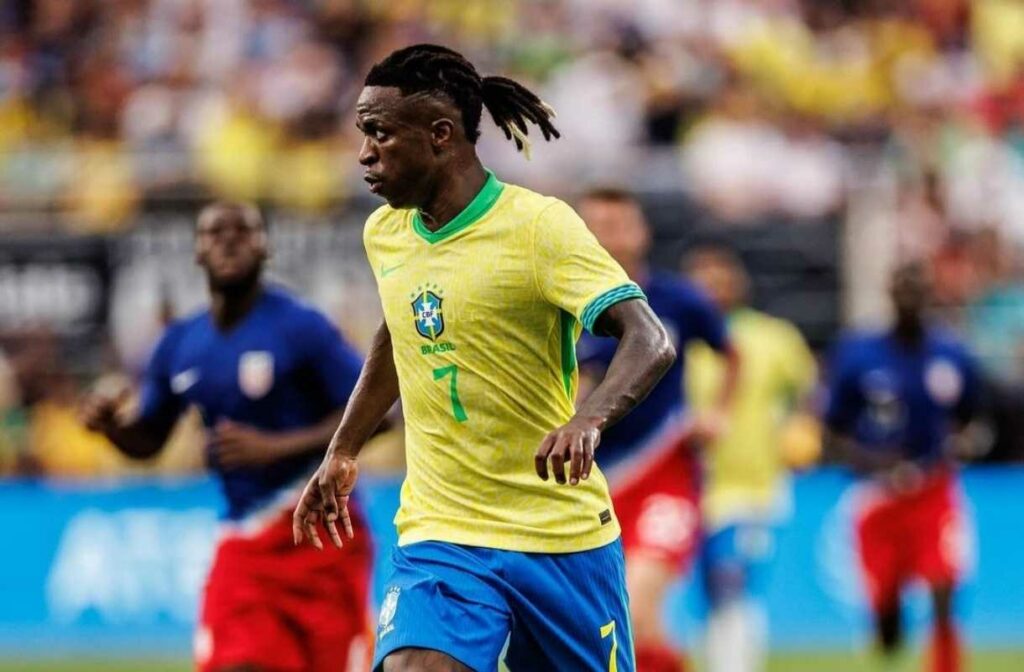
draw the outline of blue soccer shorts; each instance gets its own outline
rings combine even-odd
[[[562,554],[525,553],[429,541],[394,548],[376,635],[374,669],[378,671],[387,655],[405,647],[442,651],[477,672],[494,672],[507,642],[504,661],[511,672],[560,671],[633,672],[635,668],[622,547],[619,540],[594,550]]]

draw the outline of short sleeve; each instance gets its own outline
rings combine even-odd
[[[644,293],[635,283],[631,282],[623,269],[598,242],[579,217],[567,204],[557,201],[540,212],[533,224],[533,250],[534,272],[539,291],[545,300],[571,314],[590,332],[599,316],[609,307],[621,301],[636,298],[645,299]]]
[[[171,327],[162,336],[151,356],[143,376],[140,395],[139,416],[142,421],[162,427],[170,427],[175,423],[185,408],[185,401],[178,395],[174,393],[171,384],[171,359],[178,340],[177,328]]]
[[[354,389],[362,368],[362,359],[324,315],[314,310],[309,310],[299,335],[302,340],[302,350],[315,379],[325,394],[331,407],[340,408],[346,404]]]

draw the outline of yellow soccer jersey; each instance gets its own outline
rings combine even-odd
[[[798,330],[788,322],[745,308],[730,316],[728,327],[731,342],[739,354],[741,367],[733,405],[726,433],[705,451],[705,487],[703,501],[704,514],[712,528],[725,524],[737,516],[769,513],[778,501],[785,469],[778,445],[782,421],[796,400],[810,392],[816,381],[816,364],[813,356]],[[720,359],[707,346],[695,345],[687,353],[687,384],[689,398],[695,409],[707,408],[717,400],[723,380],[724,366]]]
[[[401,545],[430,540],[528,552],[571,552],[600,547],[619,535],[604,475],[595,467],[589,479],[574,487],[541,480],[535,473],[533,456],[545,435],[572,417],[577,383],[575,343],[583,326],[590,329],[601,312],[618,301],[644,297],[567,204],[514,185],[504,185],[490,173],[486,184],[466,209],[437,232],[429,232],[417,211],[381,207],[367,221],[363,240],[375,275],[392,343],[406,423],[407,474],[396,519]]]

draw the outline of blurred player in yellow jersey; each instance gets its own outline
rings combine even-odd
[[[746,672],[764,668],[767,622],[761,600],[769,565],[774,553],[775,531],[785,517],[788,502],[787,467],[811,462],[820,450],[820,432],[816,423],[799,410],[814,389],[817,373],[814,357],[797,329],[791,324],[747,307],[748,277],[739,259],[725,248],[704,247],[689,255],[685,266],[691,278],[703,288],[726,317],[729,337],[743,364],[735,387],[731,411],[722,433],[704,449],[705,479],[701,506],[705,533],[701,565],[711,608],[707,636],[708,672]],[[720,357],[700,343],[688,351],[687,389],[696,411],[715,402],[722,384],[724,367]]]

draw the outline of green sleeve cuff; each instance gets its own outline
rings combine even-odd
[[[647,298],[639,286],[631,282],[613,288],[594,298],[584,309],[581,316],[581,323],[587,331],[593,333],[593,326],[600,315],[611,306],[622,301],[638,298],[646,301]]]

